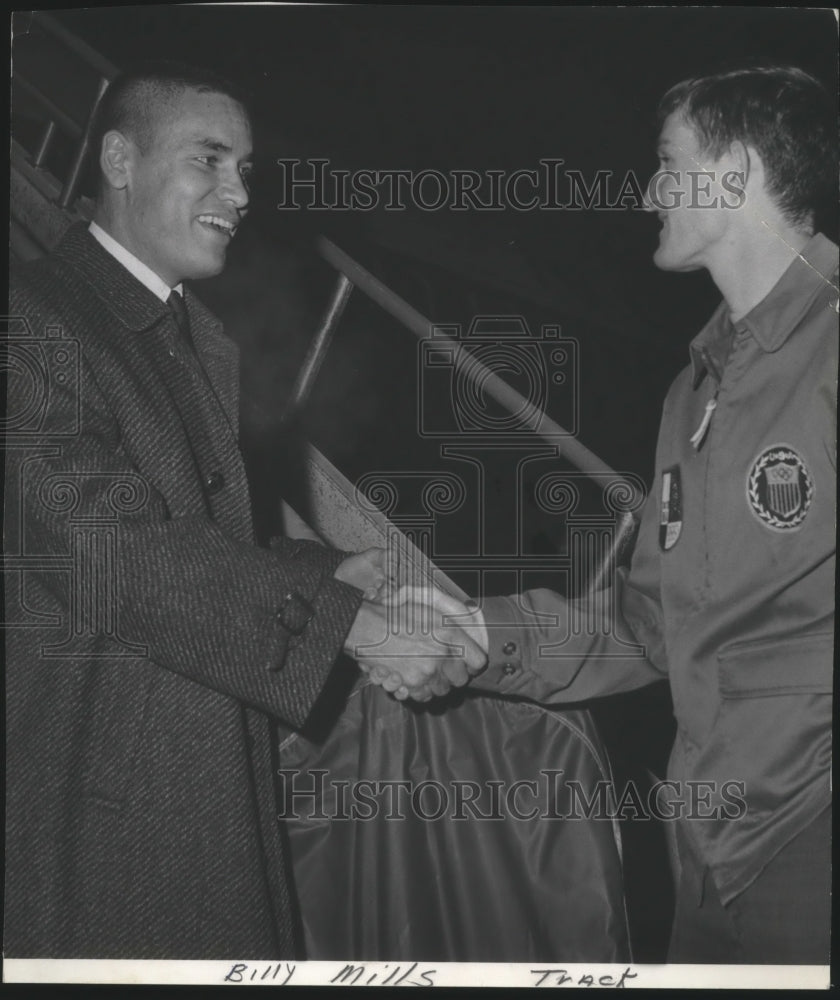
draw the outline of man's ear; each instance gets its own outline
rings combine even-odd
[[[763,163],[757,150],[751,146],[747,146],[739,140],[735,140],[730,145],[727,157],[730,163],[730,168],[735,174],[730,178],[740,190],[745,190],[748,184],[762,183],[764,175]]]
[[[103,177],[109,186],[118,190],[125,189],[130,179],[132,162],[136,151],[133,142],[122,133],[114,129],[104,134],[100,156],[100,165]]]

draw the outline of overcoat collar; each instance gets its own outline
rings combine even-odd
[[[168,306],[163,302],[109,253],[90,233],[86,223],[80,222],[70,226],[53,252],[54,256],[75,271],[93,290],[104,306],[123,328],[140,336],[160,323],[172,320]],[[207,376],[224,410],[234,436],[238,436],[238,376],[236,347],[223,332],[221,324],[185,284],[185,299],[190,317],[192,335],[197,353]]]

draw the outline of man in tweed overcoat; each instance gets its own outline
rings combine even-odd
[[[100,110],[96,140],[102,174],[94,226],[74,225],[51,254],[12,275],[10,307],[19,366],[11,368],[7,451],[7,858],[5,952],[10,957],[271,958],[298,955],[293,905],[273,789],[272,726],[300,727],[323,690],[357,614],[364,588],[380,579],[374,556],[349,557],[313,543],[281,539],[266,550],[255,545],[248,488],[237,442],[237,354],[218,322],[186,288],[186,329],[168,295],[185,280],[208,277],[222,270],[228,245],[247,208],[251,139],[248,117],[238,99],[219,81],[161,68],[113,84]]]

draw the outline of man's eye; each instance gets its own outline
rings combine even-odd
[[[211,155],[200,155],[195,158],[200,162],[210,166],[215,165],[217,161],[215,156]]]

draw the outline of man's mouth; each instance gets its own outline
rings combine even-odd
[[[235,235],[238,227],[236,223],[217,215],[204,214],[198,217],[199,222],[208,227],[231,238]]]

